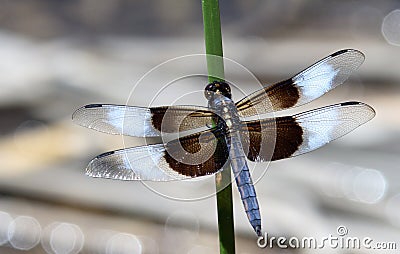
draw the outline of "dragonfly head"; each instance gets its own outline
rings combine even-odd
[[[231,94],[231,89],[229,85],[225,82],[218,81],[214,81],[206,86],[204,94],[207,99],[208,100],[212,99],[213,95],[215,94],[222,95],[230,99],[231,99],[232,95]]]

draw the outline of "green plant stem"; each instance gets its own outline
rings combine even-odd
[[[221,29],[220,21],[219,0],[202,0],[202,5],[205,41],[207,58],[207,65],[209,80],[209,82],[218,81],[223,81],[224,77],[224,72],[223,55]],[[232,188],[231,181],[231,170],[227,165],[222,172],[217,174],[215,179],[216,185],[217,201],[218,223],[220,249],[220,253],[235,253],[234,221],[233,216]]]

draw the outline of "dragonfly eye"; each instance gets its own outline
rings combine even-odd
[[[205,90],[204,92],[204,96],[205,96],[207,100],[210,100],[212,96],[213,93],[215,93],[209,90]]]

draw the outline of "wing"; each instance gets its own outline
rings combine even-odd
[[[332,141],[350,132],[361,125],[372,119],[375,115],[375,111],[369,106],[360,102],[347,102],[315,109],[291,116],[279,117],[275,119],[266,119],[259,121],[252,121],[244,122],[243,132],[248,131],[248,139],[243,139],[249,150],[247,156],[250,161],[262,161],[277,160],[291,157],[299,155],[315,150]]]
[[[224,135],[221,130],[215,129],[205,131],[186,136],[179,139],[173,140],[165,144],[160,144],[136,147],[118,150],[102,154],[93,159],[89,164],[86,170],[86,174],[93,177],[98,177],[122,180],[139,180],[166,181],[187,179],[217,173],[221,169],[228,159],[229,154]]]
[[[360,67],[365,58],[362,52],[352,49],[346,49],[334,53],[311,66],[289,79],[264,88],[253,93],[236,103],[239,113],[243,117],[247,117],[285,109],[302,105],[316,99],[346,81],[352,72]]]
[[[99,131],[112,134],[126,135],[140,137],[149,137],[160,136],[161,132],[171,133],[207,127],[211,126],[213,117],[214,119],[218,116],[207,108],[195,106],[181,106],[159,107],[149,108],[119,105],[101,104],[90,104],[80,108],[73,113],[73,121],[82,126]]]

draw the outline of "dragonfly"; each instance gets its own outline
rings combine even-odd
[[[77,109],[73,114],[73,121],[79,125],[105,133],[138,137],[159,137],[165,134],[179,134],[179,137],[165,142],[122,149],[103,153],[91,160],[86,169],[86,174],[92,177],[97,177],[121,180],[167,181],[190,179],[215,174],[222,171],[225,164],[229,163],[234,176],[247,217],[254,231],[258,236],[262,236],[260,211],[247,160],[254,162],[263,162],[274,161],[301,155],[317,149],[346,134],[375,117],[375,110],[369,105],[355,101],[345,102],[314,109],[297,114],[277,117],[262,117],[271,113],[307,104],[343,83],[363,62],[365,58],[363,53],[354,49],[346,49],[335,52],[288,79],[271,85],[266,85],[237,102],[233,102],[230,84],[218,80],[208,84],[203,91],[209,106],[180,105],[152,107],[143,107],[107,104],[90,104]]]

